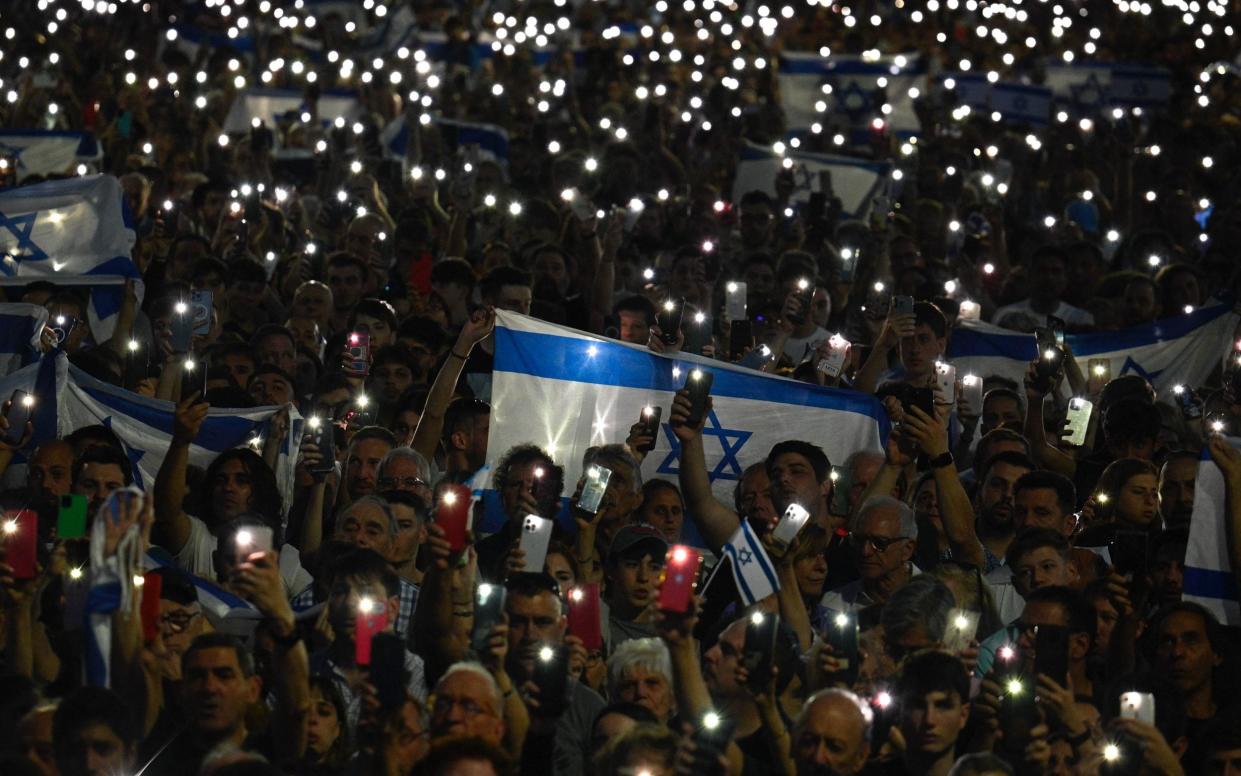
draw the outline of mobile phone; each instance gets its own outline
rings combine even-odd
[[[586,222],[596,217],[596,210],[593,206],[588,197],[582,195],[580,191],[575,188],[567,189],[561,194],[562,198],[566,201],[575,217],[580,221]]]
[[[57,521],[57,538],[62,540],[80,538],[86,535],[88,501],[86,497],[78,494],[67,494],[60,497]]]
[[[643,435],[651,437],[652,441],[639,447],[636,452],[644,453],[648,453],[655,448],[655,441],[659,432],[659,427],[662,416],[662,407],[649,405],[644,407],[640,415],[639,421],[642,425],[642,431]]]
[[[745,282],[730,281],[726,284],[725,311],[727,319],[731,322],[747,320],[747,286]]]
[[[705,773],[714,773],[717,767],[716,760],[725,753],[735,731],[736,724],[734,719],[714,712],[705,713],[701,723],[694,732],[693,739],[695,746],[695,769]]]
[[[982,378],[972,374],[968,374],[962,377],[962,390],[965,402],[969,409],[969,413],[973,416],[981,416],[983,408],[984,387]]]
[[[12,568],[14,580],[34,579],[37,573],[38,514],[33,509],[5,510],[2,529],[5,547],[5,562]]]
[[[674,545],[667,551],[664,575],[659,587],[658,602],[660,610],[684,613],[691,608],[695,581],[701,562],[701,556],[691,547],[683,545]]]
[[[1036,701],[1034,683],[1022,674],[1014,674],[1003,681],[1003,694],[998,715],[1003,738],[1003,748],[1010,752],[1023,752],[1030,740],[1030,731],[1038,724],[1040,719]]]
[[[593,514],[597,514],[602,500],[613,472],[605,466],[591,465],[587,469],[582,492],[578,502],[578,507],[584,511]]]
[[[757,690],[765,690],[770,681],[774,659],[780,615],[760,612],[754,612],[747,623],[742,662],[749,674],[748,683],[751,688]]]
[[[910,315],[914,315],[914,300],[912,296],[904,295],[893,296],[892,307],[893,316]]]
[[[22,390],[16,389],[11,396],[9,407],[5,416],[9,426],[3,437],[6,444],[15,447],[20,444],[25,434],[27,424],[30,420],[33,406],[35,401],[34,396]]]
[[[1156,725],[1155,698],[1152,693],[1129,691],[1121,693],[1119,705],[1119,717],[1123,719],[1134,719],[1152,725]]]
[[[213,296],[211,291],[201,290],[192,292],[190,301],[192,328],[192,335],[206,336],[210,334],[213,308]]]
[[[1150,556],[1149,536],[1148,532],[1129,529],[1114,529],[1109,544],[1109,553],[1114,569],[1123,576],[1143,577],[1148,573]]]
[[[1047,316],[1048,328],[1049,328],[1056,347],[1063,348],[1065,335],[1065,322],[1057,316]]]
[[[873,751],[878,751],[889,739],[890,732],[897,720],[899,708],[889,691],[880,689],[868,700],[873,716],[872,726],[871,745]]]
[[[694,314],[689,324],[685,326],[685,334],[684,351],[697,355],[702,355],[705,347],[713,342],[713,326],[710,318],[704,313],[700,311]]]
[[[380,632],[373,635],[371,643],[370,678],[375,688],[380,706],[388,711],[400,708],[405,700],[405,688],[407,684],[405,676],[405,645],[397,634],[389,632]]]
[[[840,260],[838,276],[839,281],[845,283],[852,283],[855,277],[857,265],[861,258],[861,253],[860,249],[853,247],[842,247],[839,252]]]
[[[952,608],[949,613],[948,620],[941,641],[944,651],[956,655],[969,647],[976,634],[980,616],[979,612],[960,608]]]
[[[863,309],[867,317],[877,320],[884,318],[894,309],[894,301],[890,292],[883,281],[875,281],[867,291]]]
[[[239,529],[233,537],[234,559],[236,564],[245,563],[254,553],[267,552],[273,550],[273,529],[267,526],[249,525]]]
[[[1066,685],[1069,665],[1069,633],[1067,628],[1056,626],[1035,626],[1035,645],[1034,670],[1036,675],[1046,675],[1062,687]]]
[[[160,232],[163,237],[175,237],[179,224],[179,219],[177,203],[171,199],[166,199],[162,204],[159,220]]]
[[[660,311],[657,315],[657,324],[661,331],[661,341],[668,346],[676,346],[682,323],[685,305],[685,299],[674,300],[669,298],[663,304]]]
[[[542,716],[557,717],[562,713],[567,704],[568,673],[569,663],[569,649],[564,645],[544,645],[537,651],[532,679],[538,688],[537,698],[539,705],[538,714]]]
[[[843,662],[847,685],[852,685],[856,678],[860,667],[858,656],[858,622],[854,613],[844,612],[838,612],[832,618],[827,629],[827,642],[832,648],[835,658]]]
[[[523,518],[522,531],[519,543],[520,549],[524,551],[527,571],[540,573],[543,569],[552,533],[553,521],[536,515],[528,514]]]
[[[144,641],[149,642],[154,641],[158,635],[160,612],[160,601],[162,593],[162,576],[156,573],[148,572],[142,576],[142,598],[140,608],[140,615]]]
[[[57,345],[62,345],[70,335],[78,323],[75,318],[58,315],[53,320],[53,324],[51,329]]]
[[[318,449],[322,456],[321,460],[312,466],[308,467],[310,473],[320,475],[330,474],[335,468],[335,430],[334,425],[330,420],[311,415],[307,422],[313,442]]]
[[[182,366],[181,385],[181,398],[185,399],[197,394],[200,400],[205,400],[207,389],[208,370],[204,360],[193,358],[191,354],[187,354]]]
[[[603,643],[601,625],[600,598],[599,582],[575,585],[567,594],[567,624],[569,632],[581,639],[586,650],[602,649]]]
[[[812,281],[806,278],[802,278],[797,281],[797,287],[793,294],[800,302],[799,309],[788,314],[788,320],[795,325],[804,324],[810,314],[814,291],[814,285]]]
[[[1052,388],[1054,379],[1060,372],[1065,352],[1055,344],[1054,335],[1046,328],[1036,329],[1036,339],[1038,346],[1036,362],[1036,379],[1039,390],[1046,392]]]
[[[373,640],[376,636],[387,629],[387,613],[385,602],[382,598],[378,599],[368,596],[364,596],[359,600],[355,622],[355,664],[359,666],[366,666],[371,664]]]
[[[830,350],[828,356],[821,358],[816,366],[818,371],[831,378],[839,377],[843,370],[851,343],[839,334],[833,334],[828,341]]]
[[[1197,419],[1202,416],[1203,406],[1198,399],[1194,390],[1190,387],[1178,384],[1173,386],[1172,390],[1174,398],[1184,418],[1190,420]]]
[[[731,319],[729,325],[729,359],[735,361],[742,359],[747,348],[751,348],[754,343],[752,322],[748,319]]]
[[[954,405],[956,401],[956,367],[949,363],[940,361],[935,363],[936,384],[940,391],[943,397],[943,401],[950,405]]]
[[[189,304],[183,301],[175,303],[170,326],[171,330],[170,343],[173,353],[186,353],[190,351],[194,326]]]
[[[1092,401],[1079,397],[1072,397],[1069,402],[1066,421],[1068,434],[1064,441],[1071,446],[1080,447],[1085,444],[1093,407]]]
[[[902,403],[904,411],[908,414],[912,408],[916,407],[920,409],[931,418],[935,418],[934,394],[932,388],[911,388],[906,391],[905,397]]]
[[[871,229],[878,231],[882,231],[886,229],[888,224],[890,205],[889,197],[884,195],[875,195],[872,199],[872,204],[869,216]]]
[[[1088,394],[1098,396],[1106,385],[1111,379],[1111,360],[1104,358],[1092,358],[1088,360],[1087,375],[1088,384],[1087,389]]]
[[[798,503],[790,503],[786,510],[771,532],[770,539],[779,551],[783,554],[809,520],[810,513]]]
[[[468,486],[453,484],[444,487],[435,511],[435,523],[444,531],[445,537],[450,543],[451,550],[455,553],[464,551],[467,544],[467,534],[470,522],[472,507],[472,494]]]
[[[981,317],[981,306],[976,302],[967,299],[960,302],[958,308],[958,319],[964,321],[979,321]]]
[[[760,370],[767,364],[774,360],[776,354],[765,344],[761,344],[753,349],[738,361],[739,366],[756,370]]]
[[[357,377],[364,377],[369,374],[370,346],[369,333],[355,332],[349,332],[347,346],[348,362],[345,370],[347,374]]]
[[[687,426],[694,427],[701,423],[706,412],[707,401],[713,382],[713,373],[702,369],[694,368],[689,371],[684,387],[688,392],[691,405],[689,417],[686,422]]]
[[[483,583],[478,585],[473,628],[471,638],[471,647],[476,655],[481,655],[487,650],[489,638],[492,630],[503,618],[508,590],[501,585]]]

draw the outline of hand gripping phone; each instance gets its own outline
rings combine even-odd
[[[477,588],[473,629],[471,637],[471,647],[476,655],[481,655],[488,649],[488,641],[492,630],[503,618],[507,594],[506,588],[501,585],[482,583]]]
[[[779,627],[779,615],[760,612],[754,612],[747,623],[745,641],[742,657],[743,664],[749,673],[748,684],[754,691],[765,691],[771,679]]]
[[[695,368],[689,371],[684,387],[688,392],[691,405],[689,417],[686,422],[688,426],[694,427],[701,423],[706,412],[707,399],[710,395],[711,387],[713,383],[713,373]]]
[[[457,553],[465,551],[472,507],[472,495],[470,489],[463,485],[449,485],[444,487],[439,497],[435,513],[435,522],[444,532],[453,552]]]
[[[528,514],[523,518],[519,547],[525,554],[526,571],[539,572],[543,570],[548,548],[552,535],[553,521],[536,515]]]
[[[567,622],[569,632],[581,639],[586,650],[602,650],[603,642],[601,628],[601,617],[599,583],[578,584],[570,589],[567,598],[568,607]]]
[[[591,465],[587,469],[582,492],[578,502],[578,508],[591,514],[597,514],[612,474],[609,468],[598,465]]]
[[[639,447],[637,451],[644,454],[652,451],[655,446],[655,441],[658,436],[660,423],[662,416],[662,407],[649,405],[644,407],[640,415],[639,421],[642,425],[642,432],[644,436],[651,437],[652,441]]]
[[[1079,448],[1085,444],[1093,408],[1093,403],[1084,398],[1075,397],[1070,399],[1066,418],[1068,435],[1065,439],[1066,443]]]
[[[690,609],[693,599],[694,586],[702,558],[694,548],[683,545],[674,545],[667,551],[664,575],[659,588],[658,601],[659,608],[664,611],[683,613]]]
[[[780,520],[775,526],[770,535],[770,539],[782,555],[785,552],[808,521],[810,514],[805,508],[796,503],[791,503]]]

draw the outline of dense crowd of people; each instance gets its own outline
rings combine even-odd
[[[1144,374],[1095,372],[1057,333],[1115,333],[1235,300],[1241,225],[1236,170],[1241,121],[1231,9],[1221,4],[876,3],[566,2],[41,2],[0,7],[5,128],[92,132],[132,214],[138,272],[106,341],[88,325],[88,289],[50,277],[7,287],[8,301],[44,306],[57,327],[43,347],[97,379],[176,406],[157,477],[139,487],[128,449],[106,424],[39,432],[6,401],[0,425],[5,540],[0,576],[0,771],[17,776],[444,774],[1231,774],[1241,773],[1236,627],[1182,596],[1199,467],[1216,467],[1230,568],[1241,569],[1241,453],[1227,438],[1241,423],[1241,374],[1224,337],[1212,375],[1166,396]],[[658,477],[644,459],[665,431],[639,422],[569,463],[536,445],[489,446],[497,310],[511,311],[662,353],[686,352],[880,400],[891,426],[882,446],[829,461],[830,428],[807,428],[746,467],[728,504],[713,491],[703,433],[710,401],[685,388],[662,408],[662,423],[680,446],[679,475]],[[788,162],[766,188],[732,193],[744,144],[791,144],[777,67],[782,51],[821,51],[825,57],[918,52],[928,63],[914,138],[828,103],[820,130],[796,133],[796,147],[889,163],[892,176],[867,212],[849,212],[839,196],[848,183]],[[971,69],[1039,83],[1048,62],[1075,58],[1160,65],[1171,74],[1167,101],[1139,110],[1069,108],[1043,126],[1022,126],[963,111],[937,74]],[[1024,382],[984,373],[980,394],[936,379],[952,338],[971,317],[1040,338]],[[195,465],[209,408],[281,407],[266,438]],[[749,604],[726,572],[705,580],[745,526],[759,538],[780,590]],[[297,90],[300,109],[228,130],[230,112],[253,87]],[[494,534],[463,530],[469,483],[497,491],[505,522]],[[289,490],[275,472],[296,417],[308,419]],[[522,541],[530,515],[555,521],[541,565]],[[6,155],[5,184],[23,187],[85,171],[27,174]],[[357,96],[349,121],[321,118],[343,89]],[[1238,576],[1221,571],[1218,598],[1237,600]],[[16,536],[36,524],[39,542],[29,559]],[[1068,407],[1071,396],[1093,402],[1088,421]],[[187,300],[205,316],[185,335]]]

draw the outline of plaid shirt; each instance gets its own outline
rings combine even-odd
[[[413,645],[412,623],[420,588],[407,580],[400,578],[399,607],[394,629],[395,632],[403,637],[407,644]],[[308,609],[316,604],[314,596],[314,589],[312,585],[292,598],[290,602],[295,613]]]

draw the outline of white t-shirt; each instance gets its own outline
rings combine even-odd
[[[1031,319],[1036,326],[1047,326],[1047,316],[1032,310],[1029,298],[998,309],[993,316],[992,322],[998,325],[1003,325],[1004,318],[1011,314],[1019,314],[1024,315]],[[1094,325],[1093,314],[1062,301],[1052,315],[1063,320],[1068,327],[1088,327]]]
[[[831,333],[820,327],[816,327],[815,331],[806,337],[800,338],[791,337],[784,342],[783,353],[795,365],[799,364],[806,359],[808,355],[812,354],[819,344],[831,337]]]
[[[208,580],[215,580],[215,571],[213,563],[213,554],[218,545],[218,540],[200,518],[186,514],[187,518],[190,522],[190,534],[184,546],[173,557],[179,567],[190,573]],[[313,578],[300,564],[300,555],[297,548],[285,543],[280,549],[279,558],[279,571],[286,593],[286,597],[291,598],[313,584]]]

